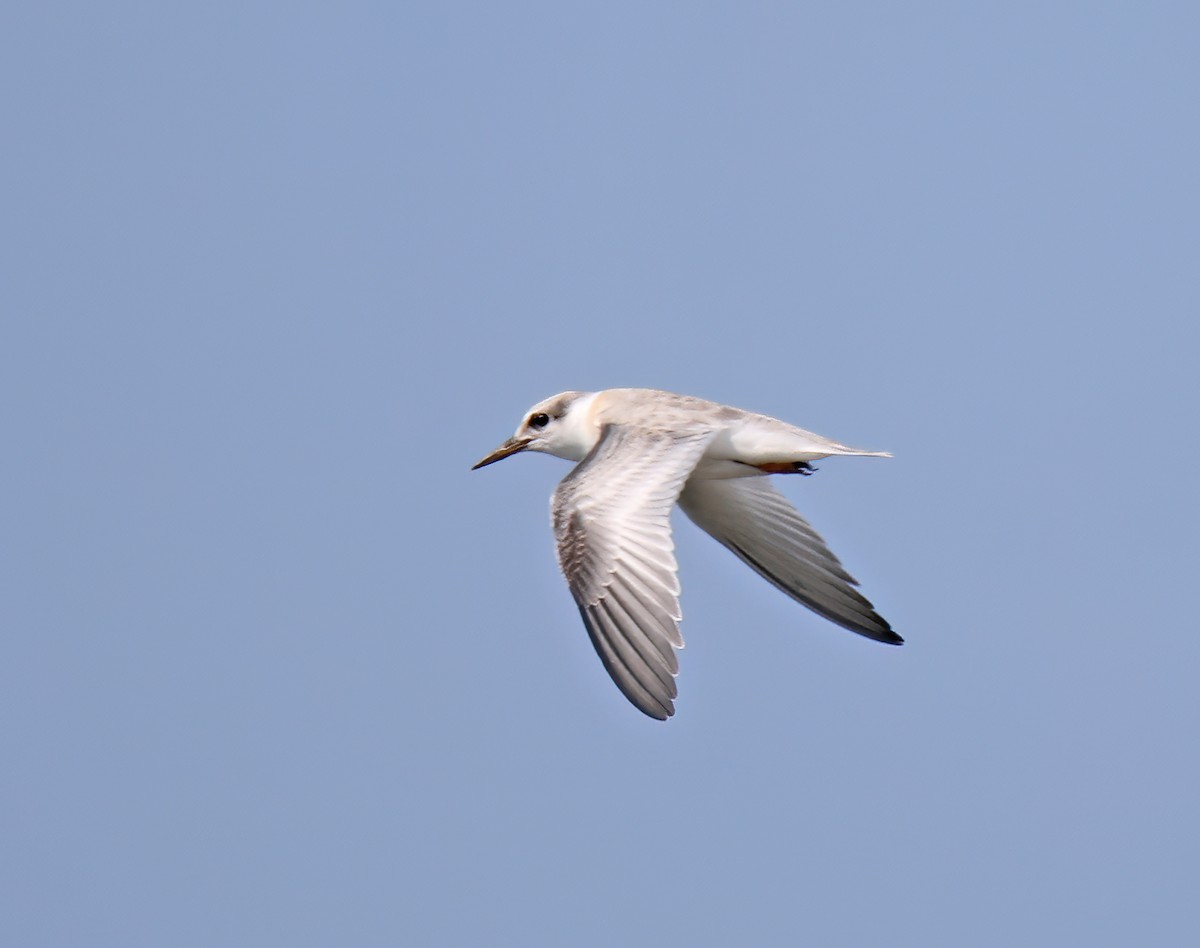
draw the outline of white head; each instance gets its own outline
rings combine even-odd
[[[582,460],[599,439],[599,428],[593,419],[590,409],[595,393],[570,391],[561,393],[536,404],[528,410],[513,436],[471,468],[477,469],[524,450],[536,451],[575,461]]]

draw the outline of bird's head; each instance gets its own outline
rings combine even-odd
[[[569,460],[581,461],[598,440],[599,432],[590,410],[595,393],[568,391],[551,397],[536,404],[527,411],[513,436],[472,467],[477,469],[522,451],[529,450],[546,453]]]

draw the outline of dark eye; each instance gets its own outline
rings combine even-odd
[[[529,418],[529,426],[539,429],[543,428],[550,422],[550,417],[545,413],[536,413]]]

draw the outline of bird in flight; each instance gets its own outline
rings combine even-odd
[[[876,641],[897,646],[904,641],[876,611],[818,534],[766,478],[771,474],[811,474],[811,461],[831,456],[891,457],[888,453],[857,450],[770,417],[685,395],[650,389],[613,389],[597,392],[562,392],[531,407],[513,436],[473,466],[475,470],[527,449],[578,462],[553,493],[552,516],[558,560],[596,652],[619,689],[642,712],[661,721],[673,715],[678,665],[675,650],[682,647],[677,569],[669,517],[675,503],[695,523],[777,588],[830,621]]]

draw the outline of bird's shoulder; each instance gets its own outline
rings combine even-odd
[[[741,410],[700,398],[657,389],[633,388],[607,389],[598,393],[592,406],[593,417],[599,426],[619,425],[651,434],[664,430],[687,432],[723,426],[747,414]]]

